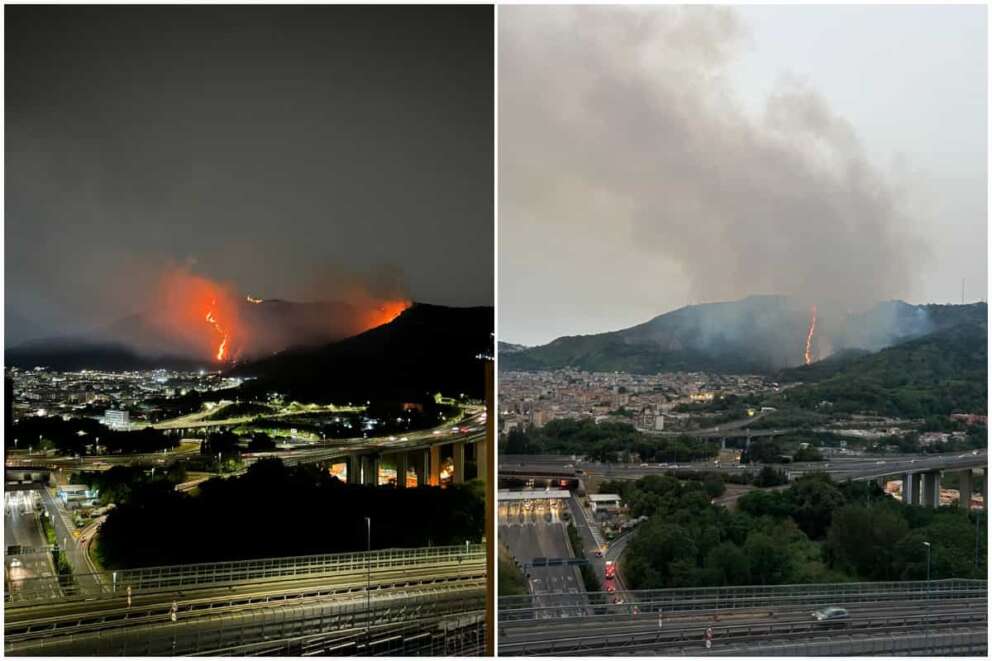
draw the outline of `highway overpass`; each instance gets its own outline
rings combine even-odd
[[[102,573],[99,577],[53,594],[50,582],[13,586],[5,596],[5,653],[9,655],[62,655],[319,654],[482,654],[485,599],[485,548],[477,546],[408,549],[153,568]]]
[[[403,474],[408,470],[415,472],[417,484],[440,485],[442,465],[448,459],[452,465],[450,480],[459,484],[470,478],[466,467],[467,449],[472,446],[476,463],[476,475],[484,475],[486,470],[486,413],[484,407],[466,407],[464,416],[456,421],[431,429],[412,432],[396,437],[355,438],[324,441],[295,449],[244,454],[245,467],[267,457],[278,458],[288,465],[346,463],[348,480],[363,484],[378,485],[380,468],[385,465]],[[74,457],[46,457],[39,454],[10,456],[6,458],[6,479],[10,489],[38,488],[50,471],[80,472],[105,470],[113,466],[142,464],[164,467],[199,455],[199,450],[194,444],[185,444],[180,448],[169,452],[122,455],[102,455]],[[396,486],[406,487],[406,480],[397,480]],[[44,479],[32,479],[44,473]]]
[[[941,473],[948,472],[958,473],[962,493],[972,494],[974,482],[971,474],[976,470],[987,470],[987,449],[959,453],[831,457],[828,461],[773,464],[775,468],[783,469],[791,480],[809,472],[827,472],[837,481],[900,480],[909,485],[904,491],[909,494],[908,503],[935,507],[938,503]],[[727,474],[756,474],[763,465],[708,462],[698,462],[674,464],[619,464],[585,461],[580,458],[564,455],[500,455],[499,476],[534,480],[559,485],[564,481],[577,481],[589,476],[601,479],[639,479],[648,475],[668,474],[674,471],[697,472],[719,472]],[[968,502],[969,498],[962,498],[960,502]]]
[[[615,654],[699,655],[706,653],[730,655],[758,655],[760,651],[805,649],[844,655],[912,653],[985,655],[987,648],[987,582],[967,580],[948,580],[927,582],[832,584],[821,585],[759,586],[632,591],[624,604],[611,604],[607,593],[587,593],[580,598],[570,594],[499,598],[499,651],[501,655],[592,655]],[[825,624],[812,619],[811,610],[827,605],[846,607],[850,615],[845,622]],[[564,608],[574,609],[591,602],[580,615],[557,616]],[[706,628],[713,630],[713,647],[708,651],[704,644]]]

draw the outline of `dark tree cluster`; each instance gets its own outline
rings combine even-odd
[[[661,438],[639,432],[631,424],[618,422],[605,422],[598,424],[589,419],[579,420],[562,419],[552,421],[542,428],[514,429],[508,434],[503,451],[507,454],[583,454],[592,460],[608,463],[633,460],[635,456],[641,461],[682,462],[715,457],[719,450],[718,444],[686,438]]]
[[[196,496],[162,489],[141,490],[111,512],[101,528],[99,550],[103,564],[109,568],[120,568],[355,551],[366,549],[366,515],[372,518],[372,547],[376,549],[452,545],[481,541],[483,534],[484,494],[479,484],[471,483],[444,488],[426,487],[407,489],[346,485],[313,466],[286,467],[277,459],[256,462],[243,476],[204,482]]]
[[[129,503],[134,496],[139,495],[146,496],[149,491],[172,491],[174,486],[186,480],[186,468],[178,462],[167,467],[149,466],[133,466],[116,465],[105,471],[83,472],[73,479],[73,483],[80,483],[98,491],[100,502],[105,505],[112,503],[120,505]]]
[[[710,504],[703,482],[682,482],[669,476],[649,476],[635,482],[604,483],[603,489],[621,493],[634,516],[646,515],[650,518],[638,528],[623,559],[624,574],[632,588],[654,588],[717,585],[774,584],[872,580],[914,580],[926,577],[926,547],[921,543],[928,540],[933,546],[932,577],[984,578],[987,566],[984,534],[976,557],[976,517],[950,507],[934,511],[902,504],[882,494],[875,484],[848,483],[836,484],[826,474],[813,474],[796,480],[788,489],[777,491],[754,491],[740,498],[737,512]]]
[[[147,453],[176,448],[180,440],[161,431],[148,428],[130,431],[115,431],[109,429],[96,420],[85,418],[73,418],[66,420],[60,417],[45,417],[28,417],[19,419],[11,426],[11,430],[5,437],[5,446],[13,448],[24,449],[32,448],[36,451],[53,449],[62,454],[95,454],[98,439],[101,452],[114,454]]]

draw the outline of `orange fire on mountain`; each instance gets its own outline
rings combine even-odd
[[[215,317],[212,308],[207,314],[205,318],[207,322],[211,325],[220,337],[220,341],[217,348],[215,356],[217,361],[223,361],[227,354],[227,345],[229,340],[229,336],[223,329]],[[215,299],[211,304],[211,308],[217,305]]]
[[[217,362],[225,362],[231,359],[234,349],[243,337],[238,308],[238,297],[233,288],[192,273],[185,269],[172,269],[163,276],[160,281],[152,317],[156,325],[197,354],[210,357]]]
[[[296,345],[316,345],[340,340],[391,322],[413,303],[399,296],[380,297],[358,288],[329,295],[341,302],[291,304],[277,299],[271,301],[239,292],[235,287],[215,281],[184,268],[173,268],[163,274],[150,303],[148,317],[154,327],[152,335],[162,339],[149,350],[190,354],[219,363],[226,363],[268,355]]]
[[[816,307],[814,304],[811,308],[811,316],[806,341],[804,355],[804,364],[808,365],[813,362],[812,345],[815,332],[816,322]]]
[[[407,300],[395,300],[391,301],[384,301],[369,311],[366,317],[366,328],[371,329],[391,322],[411,306],[411,302]]]

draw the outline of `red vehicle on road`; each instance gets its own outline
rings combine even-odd
[[[615,574],[615,565],[614,561],[607,560],[605,564],[605,574],[606,578],[610,579],[614,578]]]

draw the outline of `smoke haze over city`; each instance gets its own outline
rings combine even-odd
[[[961,278],[967,279],[969,301],[986,297],[985,119],[984,8],[873,9],[856,17],[846,8],[819,9],[819,15],[837,13],[823,28],[835,30],[816,45],[846,83],[819,88],[817,75],[830,66],[804,53],[803,31],[812,29],[804,8],[776,12],[774,21],[747,8],[548,8],[510,7],[500,11],[500,337],[506,341],[538,344],[561,335],[604,331],[628,326],[685,304],[731,300],[754,294],[783,294],[828,311],[859,312],[882,300],[959,302]],[[892,128],[878,129],[857,103],[835,103],[840,91],[854,90],[891,115]],[[896,52],[873,63],[868,37],[876,35],[872,48]],[[774,66],[777,81],[766,93],[761,75]],[[943,65],[913,68],[921,52]],[[899,56],[905,60],[899,70],[886,73],[880,67]],[[770,25],[790,37],[770,46]],[[839,33],[852,17],[859,28]],[[769,49],[779,56],[775,66],[766,60]],[[891,90],[900,83],[907,88],[900,97]],[[882,151],[894,161],[878,163]]]

